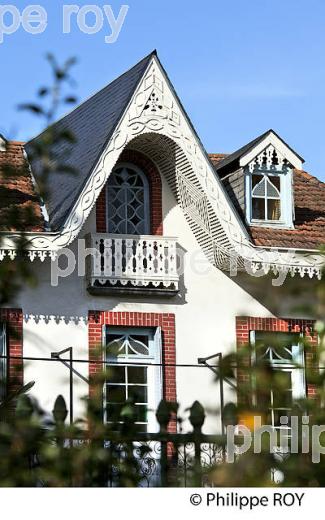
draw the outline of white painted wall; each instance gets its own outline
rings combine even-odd
[[[36,289],[25,288],[15,304],[23,309],[24,319],[24,355],[30,357],[36,356],[49,357],[52,351],[56,351],[72,346],[74,350],[74,358],[87,360],[88,354],[88,341],[87,320],[88,310],[101,310],[174,313],[176,317],[176,340],[177,364],[197,364],[198,357],[208,356],[217,352],[227,353],[235,347],[235,316],[246,315],[266,317],[271,315],[270,311],[250,295],[235,281],[211,266],[209,274],[204,275],[194,272],[187,260],[184,274],[185,292],[181,287],[181,294],[173,299],[151,299],[146,301],[139,298],[123,297],[91,296],[86,290],[86,280],[75,273],[69,277],[61,280],[58,287],[50,287],[50,261],[43,263],[39,261],[33,265],[39,279],[39,283]],[[68,369],[59,363],[30,361],[25,364],[25,381],[35,380],[34,394],[45,409],[51,412],[55,398],[60,393],[69,401]],[[213,375],[207,368],[177,368],[177,394],[182,413],[197,399],[206,407],[215,408],[219,401],[219,388],[213,381]],[[186,260],[194,253],[198,254],[199,247],[168,185],[163,181],[164,234],[168,236],[178,236],[180,245],[187,251]],[[84,409],[82,399],[88,392],[88,385],[75,376],[75,418],[82,417]],[[205,432],[219,431],[219,419],[210,414],[206,422]],[[95,230],[95,213],[93,209],[81,236]],[[88,376],[88,365],[80,363],[74,367],[84,375]],[[228,389],[226,393],[226,399],[235,399]],[[76,251],[76,242],[71,248]]]

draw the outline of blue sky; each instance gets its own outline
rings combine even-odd
[[[38,121],[28,115],[17,112],[16,106],[19,102],[33,100],[38,87],[49,80],[49,68],[43,56],[50,50],[61,61],[71,56],[79,58],[73,74],[77,82],[76,94],[81,101],[113,79],[155,48],[172,81],[208,152],[232,152],[269,128],[274,128],[306,161],[307,170],[325,180],[324,148],[325,94],[325,0],[209,0],[198,2],[186,0],[123,0],[130,7],[117,42],[113,44],[105,44],[104,37],[110,33],[107,20],[101,32],[91,35],[83,34],[72,20],[71,34],[62,34],[62,5],[66,4],[89,5],[90,1],[37,0],[48,12],[48,27],[42,35],[29,35],[21,28],[12,35],[5,36],[0,48],[1,79],[0,84],[0,131],[15,139],[27,139],[40,130]],[[117,15],[123,1],[103,0],[96,5],[110,4]],[[25,1],[7,1],[21,10],[30,3]]]

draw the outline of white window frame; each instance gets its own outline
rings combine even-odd
[[[304,357],[303,338],[303,333],[299,333],[299,340],[297,344],[292,346],[292,363],[290,360],[282,359],[278,361],[273,360],[272,366],[278,370],[289,371],[291,372],[292,389],[292,396],[293,400],[305,399],[306,395],[305,359]],[[256,363],[256,333],[268,333],[271,331],[261,331],[250,331],[250,344],[252,348],[252,360],[253,364]],[[288,430],[288,434],[290,434],[291,428],[285,425],[275,426],[274,423],[270,425],[277,431],[281,430]],[[258,405],[257,400],[255,383],[253,380],[253,399],[254,405]],[[271,411],[272,418],[275,417]],[[276,330],[273,334],[277,334]]]
[[[8,362],[7,357],[2,357],[0,360],[0,380],[3,382],[0,386],[0,402],[4,398],[6,391],[7,376],[8,366]],[[7,356],[7,348],[6,331],[6,327],[5,323],[0,323],[0,356]]]
[[[249,225],[253,226],[286,228],[293,229],[294,204],[293,201],[292,178],[292,172],[291,168],[286,171],[272,171],[265,169],[258,169],[253,172],[251,172],[246,168],[245,179],[245,186],[246,218]],[[253,219],[252,214],[252,206],[253,202],[252,191],[252,175],[262,175],[269,177],[275,176],[280,178],[280,209],[281,215],[279,220],[257,219]]]
[[[106,354],[107,336],[110,332],[114,334],[148,335],[149,339],[149,355],[139,356],[141,355],[130,355],[126,358],[118,357],[111,360],[113,365],[131,366],[135,363],[140,366],[145,366],[147,369],[147,401],[148,405],[147,412],[147,431],[151,433],[155,433],[159,431],[159,425],[155,414],[158,406],[163,396],[161,358],[162,360],[162,338],[161,327],[135,327],[121,326],[103,325],[103,360],[107,360]],[[104,384],[103,403],[106,405],[106,388],[107,380]],[[108,422],[106,415],[106,406],[104,407],[104,423]],[[109,366],[109,359],[108,362],[106,366]]]

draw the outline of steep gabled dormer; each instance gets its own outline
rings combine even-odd
[[[232,154],[211,154],[210,158],[220,179],[225,187],[232,202],[246,226],[255,245],[267,247],[301,249],[318,249],[323,242],[323,236],[325,229],[325,184],[302,170],[303,159],[286,144],[273,130],[270,130]]]
[[[290,148],[272,129],[234,153],[216,161],[215,156],[211,156],[218,174],[226,188],[234,204],[244,220],[249,227],[261,226],[265,227],[290,229],[294,228],[294,210],[293,171],[302,167],[303,159]]]

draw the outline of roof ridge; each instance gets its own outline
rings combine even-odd
[[[320,179],[314,175],[313,175],[308,172],[304,170],[296,169],[296,167],[293,171],[300,174],[308,180],[311,181],[315,181],[321,184],[325,185],[325,182]]]

